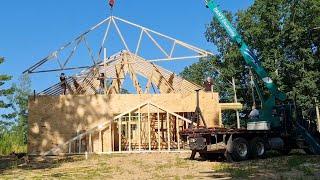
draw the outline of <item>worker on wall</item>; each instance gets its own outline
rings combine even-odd
[[[213,91],[213,81],[211,77],[207,77],[207,78],[203,83],[204,90],[207,92],[209,92]]]
[[[66,95],[66,91],[67,87],[66,77],[65,73],[61,73],[60,78],[60,83],[62,90],[62,94],[65,95]]]

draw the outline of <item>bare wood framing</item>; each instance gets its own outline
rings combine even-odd
[[[123,151],[122,150],[122,121],[121,123],[122,119],[120,116],[118,119],[118,127],[119,125],[118,129],[119,141],[118,139],[119,143],[119,152]]]
[[[167,122],[167,132],[168,144],[168,148],[169,152],[171,148],[171,144],[170,131],[171,127],[170,129],[170,119],[168,111],[166,114]]]
[[[179,124],[179,119],[180,118],[176,117],[176,132],[177,142],[178,150],[180,150],[180,137],[179,133],[180,129]]]
[[[102,133],[100,128],[99,133],[99,142],[100,148],[100,152],[103,152],[103,148],[102,139]]]
[[[151,127],[150,118],[150,103],[148,103],[148,142],[150,152],[151,150],[151,128],[150,125]]]
[[[129,130],[128,134],[129,138],[128,136],[129,142],[129,151],[132,151],[132,146],[131,131],[132,131],[131,126],[131,113],[130,111],[129,115],[128,130]]]
[[[157,118],[158,128],[157,126],[158,132],[158,149],[160,152],[161,148],[161,145],[160,147],[161,142],[160,135],[160,117],[159,108],[157,114]]]
[[[139,117],[138,118],[138,137],[139,135],[138,141],[139,151],[141,151],[141,107],[139,107],[138,112]]]

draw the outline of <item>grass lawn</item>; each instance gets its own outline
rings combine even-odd
[[[280,156],[277,154],[269,154],[266,159],[258,160],[253,160],[237,163],[228,163],[223,160],[217,161],[203,161],[199,159],[194,161],[188,160],[189,154],[179,154],[154,153],[150,154],[130,154],[108,155],[91,155],[86,161],[84,156],[44,158],[33,158],[29,164],[25,164],[21,161],[8,158],[2,157],[0,161],[0,179],[94,179],[213,179],[285,179],[320,179],[320,156],[312,156],[296,153],[286,156]]]

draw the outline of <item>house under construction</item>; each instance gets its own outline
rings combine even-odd
[[[180,140],[179,132],[193,125],[197,103],[196,90],[202,89],[202,87],[184,79],[155,63],[165,61],[173,64],[179,60],[183,60],[209,57],[211,53],[160,33],[117,17],[111,16],[52,53],[24,72],[30,74],[71,71],[79,70],[79,72],[66,78],[66,95],[60,82],[29,98],[29,131],[28,154],[33,155],[44,155],[94,153],[101,153],[148,152],[159,151],[174,152],[187,150],[187,146]],[[199,104],[205,124],[210,127],[222,127],[222,110],[237,110],[243,107],[238,103],[219,103],[219,94],[215,92],[207,92],[200,90],[199,97]],[[138,38],[133,50],[129,45],[119,24],[125,24],[139,31]],[[111,33],[112,27],[119,38],[123,48],[109,57],[106,52],[110,48],[106,45]],[[92,63],[82,66],[69,66],[71,61],[78,61],[74,57],[81,45],[87,50],[88,58]],[[162,57],[151,58],[144,57],[140,51],[145,41],[144,37],[156,47]],[[103,34],[101,42],[96,50],[89,45],[88,38],[91,33],[102,29]],[[129,78],[131,85],[135,92],[134,94],[123,93],[124,85]],[[54,61],[58,67],[51,67],[45,70],[41,68]],[[105,86],[101,87],[101,82],[98,77],[102,73],[104,74]],[[189,52],[185,54],[176,52],[178,48],[183,48]],[[64,51],[69,48],[69,53],[63,57]],[[168,45],[163,45],[164,41]]]

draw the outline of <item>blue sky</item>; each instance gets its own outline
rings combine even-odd
[[[14,76],[14,82],[23,71],[65,43],[71,40],[81,33],[110,15],[110,11],[106,4],[106,0],[39,0],[30,0],[26,1],[18,0],[1,0],[0,19],[1,24],[0,37],[0,55],[6,57],[6,63],[0,66],[0,74],[5,73]],[[159,1],[149,0],[118,0],[114,11],[114,15],[173,37],[203,49],[214,51],[214,45],[206,42],[204,35],[205,29],[205,25],[209,23],[213,15],[206,9],[202,0],[163,0]],[[42,90],[50,85],[57,80],[59,73],[44,74],[32,76],[33,84],[33,89]],[[252,4],[254,0],[217,0],[222,9],[234,12],[246,8]],[[178,63],[173,65],[163,64],[167,67],[174,67],[169,70],[179,73],[183,67],[192,63],[193,61],[183,63]]]

